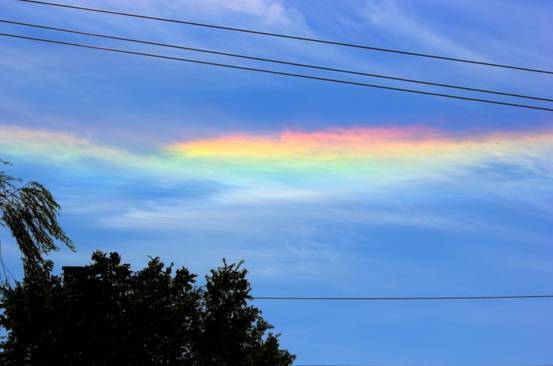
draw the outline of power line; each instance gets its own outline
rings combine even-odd
[[[379,366],[381,365],[373,364],[344,364],[342,363],[338,364],[334,363],[330,364],[322,364],[319,363],[315,364],[294,364],[291,366]]]
[[[307,364],[294,364],[291,366],[386,366],[383,364],[357,364],[337,363],[329,363],[325,364],[321,363],[311,363]],[[519,365],[520,366],[553,366],[553,364],[547,363],[549,364],[526,364],[522,365],[518,364]],[[512,365],[517,365],[517,364],[514,364]]]
[[[124,54],[136,55],[154,58],[178,61],[219,67],[231,69],[235,69],[260,73],[316,80],[339,84],[350,85],[396,91],[424,95],[440,97],[468,101],[485,103],[506,106],[553,112],[552,108],[541,107],[486,99],[467,97],[456,95],[423,91],[419,90],[387,86],[382,85],[365,83],[347,80],[329,78],[316,76],[256,68],[191,59],[141,52],[76,43],[40,38],[4,33],[0,33],[0,36],[15,38],[48,43],[85,48],[112,52]]]
[[[267,36],[289,39],[332,45],[348,47],[373,51],[392,53],[404,55],[428,58],[494,67],[553,75],[553,71],[533,68],[494,63],[482,61],[465,59],[438,55],[386,48],[336,41],[300,36],[269,32],[250,29],[224,26],[212,24],[180,20],[133,13],[116,11],[65,4],[34,0],[16,0],[22,2],[38,4],[78,10],[100,13],[145,19],[181,24],[185,25],[208,28]]]
[[[497,295],[475,296],[435,296],[413,297],[311,297],[279,296],[254,296],[252,300],[267,300],[290,301],[445,301],[466,300],[470,301],[477,300],[519,300],[542,299],[553,299],[553,294],[544,294],[542,295]]]
[[[319,363],[313,364],[309,363],[311,364],[294,364],[291,366],[386,366],[383,364],[356,364],[336,363],[329,363],[325,364]],[[553,366],[553,364],[526,364],[524,365],[519,365],[522,366]]]
[[[521,98],[549,102],[553,102],[553,99],[500,91],[469,87],[450,84],[425,81],[392,76],[379,74],[356,71],[324,66],[301,63],[283,60],[244,55],[235,53],[225,52],[198,48],[130,38],[83,31],[72,29],[48,26],[31,23],[0,19],[0,23],[5,23],[15,25],[68,33],[135,43],[165,47],[183,50],[238,58],[300,67],[363,76],[406,82],[469,91]]]

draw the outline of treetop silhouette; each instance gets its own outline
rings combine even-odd
[[[43,266],[25,268],[25,279],[13,287],[5,287],[3,291],[3,314],[0,318],[0,326],[9,330],[0,359],[2,365],[161,365],[206,366],[290,366],[296,356],[280,348],[278,336],[270,331],[273,327],[262,318],[260,310],[248,304],[251,299],[247,271],[238,264],[224,264],[205,276],[205,285],[197,286],[195,276],[185,268],[174,270],[172,265],[166,266],[157,258],[151,259],[146,267],[134,273],[128,264],[122,264],[118,253],[105,254],[95,251],[90,265],[66,268],[62,275],[52,275],[52,262],[45,261]]]

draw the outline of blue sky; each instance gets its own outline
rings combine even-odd
[[[58,265],[86,263],[92,250],[117,251],[137,268],[153,255],[203,274],[223,259],[246,261],[256,295],[369,296],[466,295],[551,292],[552,288],[553,126],[550,113],[277,77],[0,38],[0,157],[12,161],[9,174],[46,183],[61,203],[63,225],[77,244],[77,253],[64,250],[51,255]],[[348,1],[212,0],[138,1],[120,0],[111,2],[79,1],[81,5],[287,33],[553,70],[550,14],[553,8],[550,1]],[[258,302],[268,320],[282,333],[282,344],[298,355],[298,363],[413,365],[519,365],[551,363],[552,302],[545,300],[523,302],[345,303]],[[550,97],[551,76],[413,58],[110,16],[4,1],[0,6],[3,18],[330,66]],[[265,141],[277,147],[286,131],[296,131],[304,140],[328,131],[343,131],[344,137],[383,131],[401,131],[387,142],[439,141],[447,152],[414,150],[416,156],[374,158],[375,173],[356,159],[351,171],[340,170],[335,160],[300,174],[277,154],[270,160],[249,156],[218,161],[216,157],[184,162],[168,157],[167,148],[183,142],[188,155],[193,142],[209,142],[225,155],[221,142],[228,136],[242,136],[246,142]],[[3,25],[0,31],[267,68],[273,66],[171,50],[124,44]],[[3,257],[14,276],[20,276],[19,252],[6,232],[1,233]],[[288,67],[275,66],[277,70],[307,72]],[[350,78],[356,80],[392,85],[397,83]],[[337,147],[352,148],[340,138]],[[410,132],[413,127],[431,132]]]

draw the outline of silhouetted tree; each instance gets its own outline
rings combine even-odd
[[[204,286],[196,286],[194,275],[184,268],[173,271],[172,266],[166,266],[157,258],[151,259],[146,268],[134,273],[127,264],[121,264],[121,257],[115,253],[108,255],[96,251],[89,266],[66,268],[62,276],[52,275],[52,264],[46,261],[44,266],[26,268],[24,281],[3,289],[2,304],[3,314],[0,318],[0,325],[8,330],[0,358],[1,365],[172,365],[195,366],[282,366],[292,364],[294,356],[279,347],[278,336],[268,332],[271,327],[262,317],[259,310],[247,303],[250,298],[250,285],[240,264],[226,264],[210,272]]]
[[[4,171],[0,171],[0,224],[8,228],[18,244],[27,265],[37,265],[43,263],[43,255],[58,248],[55,241],[61,242],[74,250],[73,244],[58,223],[58,214],[60,207],[50,192],[42,185],[36,182],[30,182],[26,184],[20,184],[20,180],[7,175]],[[0,159],[0,166],[8,163]]]
[[[198,347],[201,358],[199,365],[216,365],[227,366],[238,365],[279,366],[289,365],[294,359],[285,351],[279,350],[277,336],[271,333],[265,334],[273,327],[261,317],[260,310],[248,304],[247,300],[251,299],[250,292],[251,288],[249,282],[246,278],[247,272],[244,268],[240,269],[242,262],[235,264],[228,264],[223,260],[223,266],[211,271],[210,275],[206,277],[206,290],[202,293],[201,330]]]

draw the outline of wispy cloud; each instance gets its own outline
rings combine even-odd
[[[161,3],[150,0],[142,0],[136,1],[121,0],[114,2],[117,6],[129,8],[133,7],[136,9],[146,9],[160,13],[168,13],[182,18],[195,16],[228,17],[243,15],[254,17],[270,25],[287,26],[301,20],[301,16],[295,8],[284,2],[279,0],[239,0],[235,1],[213,0],[179,0]]]
[[[228,16],[228,12],[232,12],[256,17],[271,25],[285,26],[289,26],[295,23],[302,21],[302,17],[296,9],[277,0],[241,0],[235,1],[213,0],[193,0],[191,1],[181,1],[174,4],[189,11],[200,12],[205,12],[212,15],[215,14],[219,16],[224,15]]]
[[[503,226],[485,212],[471,217],[463,217],[465,200],[469,199],[487,207],[503,207],[513,212],[531,208],[536,216],[544,218],[553,209],[550,203],[553,166],[550,159],[552,135],[546,130],[540,131],[450,135],[444,132],[426,128],[339,129],[311,132],[286,131],[281,134],[224,136],[219,138],[192,140],[166,146],[154,146],[133,150],[102,144],[67,133],[5,126],[0,129],[0,146],[6,151],[5,158],[17,161],[37,161],[74,172],[86,172],[87,181],[78,192],[65,188],[63,197],[69,212],[79,216],[95,214],[99,225],[120,229],[200,231],[237,234],[246,232],[259,235],[276,230],[302,232],[306,226],[323,227],[330,225],[376,227],[381,226],[415,227],[453,232],[484,232],[497,236],[528,237],[529,229],[521,228],[513,231],[509,226]],[[99,196],[94,205],[80,205],[83,192],[90,198],[101,194],[111,197],[107,206]]]
[[[473,45],[466,45],[452,38],[433,28],[426,22],[417,16],[409,2],[394,0],[367,0],[363,14],[370,23],[386,32],[409,39],[431,51],[439,51],[443,54],[447,54],[451,56],[471,58],[476,59],[485,59],[482,55],[477,54],[474,50]]]
[[[163,175],[186,179],[195,178],[208,179],[257,189],[257,196],[276,187],[299,188],[307,186],[327,189],[337,181],[346,184],[369,183],[372,188],[379,182],[387,184],[394,181],[403,184],[417,179],[424,180],[461,176],[465,172],[494,174],[509,179],[527,177],[530,172],[547,177],[552,174],[550,156],[553,133],[549,130],[455,134],[428,128],[363,128],[331,129],[311,132],[287,131],[277,134],[236,134],[204,139],[192,139],[163,146],[138,146],[131,148],[99,143],[70,133],[5,125],[0,128],[0,142],[9,156],[35,158],[39,156],[45,161],[55,163],[79,163],[79,167],[86,167],[88,162],[98,162],[105,166],[117,167],[136,174]],[[261,184],[267,184],[263,191]]]

